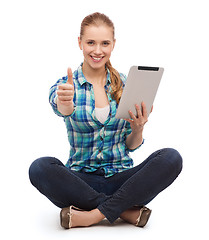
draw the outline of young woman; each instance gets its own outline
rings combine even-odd
[[[68,162],[64,165],[58,159],[51,157],[43,157],[36,160],[30,165],[29,174],[31,183],[54,204],[62,209],[60,214],[61,226],[67,228],[92,225],[98,223],[106,217],[111,224],[119,217],[127,222],[144,228],[152,211],[145,206],[174,181],[181,171],[182,167],[182,158],[176,150],[169,148],[159,150],[151,154],[147,159],[137,166],[133,167],[133,160],[129,157],[129,152],[136,150],[144,143],[143,136],[143,131],[147,118],[146,106],[142,102],[142,112],[140,106],[136,105],[137,116],[130,112],[130,119],[116,119],[115,116],[126,79],[125,75],[117,72],[110,63],[110,57],[115,45],[114,26],[111,20],[105,14],[95,13],[84,18],[81,25],[80,37],[78,39],[79,47],[83,51],[84,61],[73,74],[69,67],[68,75],[59,80],[50,90],[49,100],[55,113],[64,118],[71,148]]]

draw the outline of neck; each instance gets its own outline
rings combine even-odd
[[[104,81],[106,80],[106,73],[105,66],[101,68],[97,69],[94,69],[92,68],[84,61],[82,68],[83,72],[84,75],[89,82],[93,84],[99,84],[104,85]]]

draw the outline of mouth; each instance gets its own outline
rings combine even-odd
[[[101,62],[104,57],[105,56],[99,57],[95,57],[90,55],[91,59],[95,62],[97,62],[95,63]]]

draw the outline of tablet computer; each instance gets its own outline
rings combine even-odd
[[[136,111],[135,104],[138,104],[140,107],[142,102],[144,102],[146,106],[148,116],[149,116],[160,82],[165,68],[157,67],[136,66],[132,66],[130,69],[123,91],[119,104],[116,114],[116,118],[121,119],[128,118],[129,120],[130,116],[128,112],[130,109],[135,115],[136,117]]]

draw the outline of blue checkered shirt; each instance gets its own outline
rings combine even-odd
[[[68,161],[67,161],[66,166],[71,169],[76,171],[93,172],[100,168],[104,169],[105,177],[109,177],[119,172],[129,169],[133,167],[133,161],[129,154],[130,151],[135,151],[127,148],[126,143],[126,138],[131,132],[130,123],[124,120],[115,118],[117,107],[118,106],[116,102],[111,96],[110,92],[111,90],[110,86],[111,80],[109,70],[107,75],[105,89],[107,94],[110,107],[109,115],[104,124],[97,119],[95,113],[95,103],[93,85],[87,81],[82,71],[82,63],[77,70],[73,74],[74,87],[75,91],[73,102],[75,107],[73,113],[69,116],[64,116],[58,111],[56,101],[56,92],[59,85],[67,82],[67,76],[60,79],[50,88],[49,101],[55,113],[59,116],[63,117],[66,125],[68,135],[68,139],[71,147]],[[126,80],[126,76],[119,73],[124,86]]]

